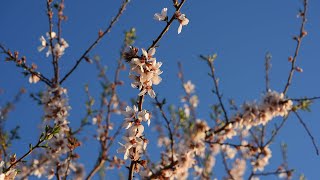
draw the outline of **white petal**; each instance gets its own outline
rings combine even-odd
[[[154,19],[158,21],[162,21],[162,17],[161,14],[157,13],[155,14],[154,15]]]
[[[166,17],[167,15],[167,8],[163,8],[161,12],[162,17]]]
[[[142,52],[143,56],[148,57],[148,54],[145,49],[142,48]]]
[[[156,50],[155,48],[151,48],[148,52],[149,57],[150,56],[153,56],[155,54]]]
[[[161,77],[156,75],[156,77],[155,75],[152,79],[152,82],[154,85],[158,85],[162,80],[162,78]]]
[[[126,122],[125,124],[126,128],[124,129],[128,129],[132,126],[132,122]]]
[[[189,23],[189,19],[185,18],[181,23],[183,26],[187,25]]]
[[[33,83],[33,81],[32,74],[29,78],[29,83]]]
[[[38,48],[38,52],[40,52],[44,50],[45,48],[45,46],[41,46],[43,45],[39,46],[38,46],[37,50]]]
[[[151,98],[155,98],[156,96],[156,95],[153,89],[149,89],[148,92],[148,93]]]
[[[180,34],[182,29],[182,24],[180,24],[178,30],[178,34]]]
[[[148,90],[144,89],[137,95],[142,96],[146,93],[146,91]]]

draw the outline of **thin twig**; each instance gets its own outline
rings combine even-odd
[[[134,176],[134,169],[136,165],[137,162],[135,161],[131,161],[129,169],[129,173],[128,180],[132,180]]]
[[[271,54],[272,53],[267,52],[265,56],[265,74],[266,72],[265,76],[266,90],[267,93],[270,89],[270,84],[269,75],[269,71],[271,67],[271,66],[270,62],[272,57]]]
[[[14,61],[15,62],[17,66],[21,67],[26,71],[32,75],[34,75],[38,77],[39,79],[50,87],[52,87],[52,82],[47,78],[43,75],[34,71],[31,67],[28,67],[23,61],[21,64],[17,64],[18,60],[19,61],[18,57],[13,55],[10,50],[5,48],[1,43],[0,46],[1,50],[2,48],[2,53],[6,54],[10,60]]]
[[[107,108],[106,127],[107,127],[105,136],[108,137],[109,135],[109,127],[111,119],[112,107],[111,107],[114,103],[113,97],[116,95],[116,88],[119,84],[119,78],[121,69],[123,64],[122,61],[125,50],[129,45],[126,41],[125,39],[122,47],[120,52],[120,56],[118,60],[118,64],[116,69],[113,83],[111,86],[111,91],[110,100],[108,104],[107,103]],[[111,138],[105,138],[104,142],[101,142],[101,146],[102,148],[100,157],[99,157],[97,165],[91,170],[87,179],[90,179],[102,166],[105,163],[108,151],[117,136],[119,135],[122,128],[122,123],[118,128],[117,130]],[[105,82],[103,83],[108,83],[109,81],[106,75],[102,73],[102,77]],[[101,104],[101,108],[105,107],[104,106],[104,102],[102,99]],[[97,63],[97,67],[100,69],[101,65]],[[108,144],[107,145],[107,140],[109,140]],[[104,99],[105,97],[101,98]],[[104,156],[106,157],[101,157]]]
[[[304,0],[304,4],[303,2],[304,8],[302,12],[300,12],[300,16],[302,17],[302,22],[300,28],[300,33],[299,37],[295,37],[296,43],[297,41],[295,52],[293,57],[291,61],[291,69],[289,73],[288,79],[284,89],[283,93],[285,96],[288,90],[290,85],[291,85],[293,76],[296,66],[296,60],[299,53],[300,48],[302,40],[305,36],[306,35],[305,30],[304,28],[307,21],[306,15],[308,8],[308,0]]]
[[[130,1],[128,0],[124,0],[116,16],[111,21],[108,27],[103,33],[99,34],[98,38],[92,43],[89,47],[76,62],[75,64],[69,71],[62,79],[60,82],[61,85],[73,72],[78,66],[82,60],[86,58],[87,54],[97,45],[104,36],[110,32],[114,24],[118,21],[120,17],[123,13],[127,5]]]
[[[289,114],[285,117],[284,117],[282,121],[279,126],[277,126],[270,139],[266,142],[264,146],[268,146],[272,141],[273,143],[274,138],[276,137],[278,133],[284,125],[288,118]]]
[[[67,162],[67,166],[64,177],[63,176],[63,180],[67,180],[68,172],[70,168],[70,165],[72,157],[73,153],[72,155],[72,150],[68,153]]]
[[[174,148],[173,150],[174,142],[173,133],[171,129],[170,122],[165,113],[163,109],[163,103],[159,102],[158,98],[156,97],[155,96],[156,104],[160,110],[161,114],[167,125],[166,126],[169,132],[170,143],[171,149],[171,160],[173,164],[174,158]]]
[[[222,150],[221,153],[223,163],[225,170],[231,179],[231,180],[235,180],[235,179],[230,172],[230,168],[229,170],[227,162],[225,155],[225,154]]]
[[[273,172],[266,172],[256,173],[252,173],[252,176],[250,177],[257,176],[263,176],[278,175],[284,173],[289,174],[293,172],[294,171],[292,168],[291,170],[281,171],[278,170]]]
[[[58,66],[58,60],[56,54],[54,52],[53,39],[52,35],[53,29],[53,24],[52,20],[53,14],[51,6],[52,1],[48,0],[47,1],[47,5],[46,3],[47,9],[47,13],[49,25],[49,49],[51,52],[52,58],[52,62],[54,73],[53,85],[56,86],[58,85],[59,79],[58,81],[58,76],[59,72],[58,71],[59,67]]]
[[[168,31],[172,23],[176,18],[176,15],[174,14],[167,23],[167,24],[160,34],[158,36],[156,39],[157,40],[154,40],[150,47],[149,46],[148,50],[155,47],[162,38],[164,34]],[[176,8],[176,12],[180,11],[180,10],[184,4],[185,2],[185,0],[182,0],[180,4],[178,6],[174,5]],[[175,0],[174,3],[176,2]]]
[[[229,121],[229,120],[226,110],[222,101],[222,96],[219,91],[218,80],[215,75],[214,64],[213,66],[213,61],[209,60],[209,58],[204,56],[200,55],[200,59],[201,58],[207,61],[208,64],[210,68],[211,72],[211,74],[210,75],[213,80],[215,88],[214,95],[215,93],[219,101],[220,106],[223,112],[226,122],[227,125]]]
[[[290,98],[287,100],[298,101],[312,100],[315,100],[320,99],[320,96],[315,96],[317,97],[313,97],[299,98]]]
[[[193,105],[191,104],[190,103],[191,94],[189,92],[188,93],[184,87],[185,82],[184,77],[184,75],[181,62],[178,62],[179,73],[178,76],[181,81],[181,84],[186,95],[186,103],[187,101],[190,105],[190,108],[192,116],[194,120],[197,119],[196,116],[196,111]]]
[[[8,171],[18,163],[20,162],[26,157],[30,154],[36,149],[38,148],[42,148],[41,143],[45,141],[46,139],[47,141],[47,138],[43,138],[46,137],[47,137],[53,134],[51,133],[47,133],[49,134],[45,134],[44,136],[45,137],[40,138],[39,139],[36,145],[29,148],[29,151],[28,151],[22,156],[14,162],[10,164],[10,166],[6,169],[3,171],[6,172]]]
[[[316,144],[315,139],[312,134],[311,132],[305,123],[302,119],[301,116],[297,113],[299,112],[293,111],[296,116],[301,124],[303,126],[311,140],[314,147],[317,155],[319,155],[319,149]]]

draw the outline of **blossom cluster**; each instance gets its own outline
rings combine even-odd
[[[46,37],[48,38],[44,38],[44,36],[41,36],[39,40],[40,40],[41,45],[37,47],[39,52],[43,51],[47,46],[48,48],[46,55],[48,58],[50,54],[54,53],[55,56],[60,57],[64,54],[65,49],[69,47],[69,45],[66,40],[65,40],[62,38],[58,39],[58,37],[56,33],[54,32],[50,32],[52,33],[46,33]],[[53,46],[52,48],[50,45],[50,41],[54,41],[52,40],[57,40],[57,42],[51,46]]]
[[[208,173],[209,175],[215,163],[215,159],[213,154],[208,155],[205,147],[205,142],[206,132],[210,129],[205,120],[197,119],[194,125],[190,126],[189,129],[185,129],[186,133],[183,134],[180,141],[175,141],[174,147],[171,151],[168,147],[165,153],[162,153],[161,164],[151,171],[150,169],[144,173],[146,177],[153,177],[150,179],[187,179],[189,175],[189,170],[195,166],[195,174],[200,176],[207,177]],[[163,139],[159,141],[161,146],[170,147],[170,140],[162,136]],[[207,164],[203,167],[198,166],[199,162],[198,161],[199,157],[202,158],[208,157],[205,162]],[[160,171],[162,172],[158,174],[153,172],[158,172]],[[169,166],[171,168],[165,168]]]
[[[245,103],[240,111],[231,118],[227,124],[223,123],[214,128],[210,128],[205,121],[198,119],[183,130],[183,135],[177,135],[178,139],[170,139],[164,136],[160,136],[159,141],[159,145],[167,147],[162,155],[161,161],[158,167],[144,173],[145,177],[153,179],[160,179],[164,178],[173,179],[187,179],[190,172],[190,168],[194,168],[193,175],[209,179],[215,164],[216,155],[222,153],[226,160],[233,160],[233,164],[226,179],[243,179],[246,169],[247,161],[250,161],[254,172],[259,171],[263,171],[265,167],[269,164],[269,160],[273,155],[268,145],[255,147],[247,142],[248,130],[252,127],[261,125],[265,125],[274,118],[280,116],[282,117],[287,116],[292,107],[292,101],[285,99],[284,95],[275,91],[271,91],[266,93],[260,103]],[[189,81],[183,86],[187,95],[194,92],[194,85]],[[232,139],[237,135],[241,135],[241,144],[237,146],[228,143],[227,140]],[[173,150],[170,150],[170,142],[174,140],[174,145]],[[206,141],[210,145],[207,149]],[[258,179],[255,175],[252,179]],[[189,116],[186,118],[195,118]]]
[[[255,102],[243,104],[241,110],[232,117],[229,123],[216,128],[214,129],[219,129],[223,127],[223,129],[217,133],[220,143],[227,139],[231,139],[239,133],[237,132],[243,132],[244,130],[248,130],[255,126],[266,125],[269,121],[278,116],[283,117],[287,116],[292,107],[293,104],[291,100],[287,100],[282,93],[280,94],[274,91],[270,91],[265,94],[261,103],[259,104]]]
[[[142,48],[142,55],[140,56],[137,55],[138,51],[138,49],[134,47],[130,47],[130,50],[125,55],[126,60],[130,63],[130,70],[129,77],[134,81],[130,84],[134,88],[138,88],[140,91],[139,96],[142,96],[148,93],[150,97],[155,98],[156,94],[153,89],[153,85],[158,85],[162,80],[163,79],[159,76],[163,73],[162,72],[159,68],[163,65],[162,64],[161,62],[157,62],[156,58],[152,56],[155,54],[156,50],[155,48],[150,48],[147,52],[146,50]]]
[[[181,98],[181,102],[185,103],[184,104],[182,109],[186,118],[189,118],[190,116],[190,111],[191,111],[198,106],[199,102],[198,96],[195,93],[195,86],[190,80],[186,82],[188,83],[184,83],[183,86],[184,89],[186,94],[185,96]]]
[[[135,106],[134,105],[132,109],[129,105],[123,113],[125,117],[125,121],[123,125],[125,127],[126,131],[126,132],[123,138],[125,144],[119,143],[122,146],[116,151],[119,153],[124,153],[124,160],[127,160],[129,158],[134,161],[136,161],[140,160],[141,155],[144,151],[146,148],[148,141],[144,136],[143,134],[144,130],[144,126],[142,124],[143,121],[147,122],[148,126],[150,125],[150,121],[151,115],[148,111],[144,110],[139,111],[137,107]]]
[[[58,131],[51,137],[49,137],[47,142],[48,146],[45,153],[39,155],[38,159],[34,159],[31,165],[29,165],[33,168],[27,167],[22,167],[22,171],[18,176],[22,177],[26,174],[30,174],[34,175],[38,177],[46,176],[46,178],[51,179],[58,173],[61,178],[72,171],[79,176],[83,175],[84,171],[82,166],[70,160],[66,157],[67,153],[71,151],[73,147],[69,144],[75,144],[76,141],[69,136],[70,133],[69,122],[67,119],[70,108],[68,104],[67,94],[67,90],[61,87],[57,88],[48,88],[48,90],[44,92],[41,98],[45,113],[44,117],[46,124],[51,124],[52,120],[54,121],[54,127],[58,127]],[[56,168],[58,164],[58,168]]]

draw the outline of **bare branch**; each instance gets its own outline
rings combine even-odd
[[[62,79],[60,82],[61,85],[73,72],[78,66],[82,60],[86,58],[87,54],[96,46],[105,35],[109,33],[114,25],[119,19],[120,17],[123,13],[127,5],[130,1],[128,0],[124,0],[116,16],[111,21],[109,25],[105,31],[100,34],[99,35],[98,37],[89,47],[76,62],[75,64],[70,70]]]

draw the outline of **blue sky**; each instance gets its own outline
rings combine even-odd
[[[272,54],[272,68],[270,72],[271,88],[277,91],[282,91],[286,81],[290,66],[287,60],[294,53],[295,43],[291,38],[299,33],[300,21],[296,16],[302,5],[300,0],[282,0],[256,1],[252,0],[238,1],[218,1],[208,0],[194,1],[188,0],[182,10],[190,20],[188,26],[184,27],[181,34],[177,34],[178,23],[174,22],[169,31],[161,41],[157,49],[156,58],[163,63],[162,83],[154,88],[160,97],[166,97],[168,102],[179,105],[180,101],[178,97],[183,93],[177,77],[177,61],[182,62],[185,73],[185,78],[195,83],[200,100],[198,116],[203,119],[209,119],[209,105],[218,102],[210,91],[213,87],[212,81],[207,75],[209,69],[204,62],[199,61],[198,55],[217,53],[216,72],[220,79],[220,86],[225,101],[232,97],[240,106],[244,101],[259,100],[265,89],[264,74],[264,57],[267,51]],[[45,9],[45,1],[21,1],[13,0],[0,2],[0,15],[2,21],[0,31],[0,42],[13,50],[18,50],[21,55],[26,55],[29,63],[34,62],[38,65],[38,69],[49,77],[53,74],[50,59],[45,57],[45,53],[39,53],[36,47],[40,44],[38,39],[48,31],[48,25]],[[61,60],[61,74],[65,74],[96,37],[100,28],[104,29],[117,12],[120,2],[99,0],[91,1],[79,0],[75,2],[66,1],[65,14],[69,19],[63,24],[62,37],[66,39],[70,46]],[[135,44],[139,48],[148,47],[166,24],[153,20],[153,13],[160,12],[163,7],[168,7],[169,16],[173,13],[172,1],[141,0],[131,2],[120,20],[112,30],[90,54],[90,58],[98,54],[108,69],[108,75],[113,76],[122,41],[123,32],[132,27],[136,28],[138,37]],[[292,85],[288,93],[288,97],[320,96],[319,74],[320,24],[320,1],[314,1],[310,0],[307,26],[308,36],[304,39],[297,63],[305,72],[295,74]],[[310,140],[296,118],[292,115],[273,145],[273,158],[271,162],[280,162],[280,152],[279,147],[281,142],[286,142],[288,146],[289,167],[296,169],[296,174],[304,173],[309,180],[318,178],[317,168],[320,164],[320,159],[316,155]],[[69,118],[73,127],[77,127],[85,112],[84,103],[86,99],[83,86],[88,83],[94,97],[98,97],[100,90],[95,66],[84,62],[79,67],[63,86],[68,88],[70,103],[72,107]],[[26,151],[29,143],[34,142],[40,130],[37,125],[41,120],[41,109],[26,94],[10,116],[6,128],[13,127],[18,124],[22,125],[21,131],[22,139],[12,145],[12,151],[19,155]],[[0,88],[5,91],[0,96],[0,105],[11,99],[20,87],[25,87],[29,93],[45,89],[44,84],[30,85],[28,81],[12,63],[5,63],[1,55],[0,68]],[[320,138],[319,127],[319,102],[314,102],[311,113],[300,113],[318,142]],[[98,151],[96,144],[90,142],[94,138],[88,139],[79,150],[82,160],[88,167],[92,167],[95,162]],[[138,92],[129,87],[128,71],[121,73],[121,79],[127,84],[119,89],[122,99],[129,99],[136,96]],[[91,136],[95,133],[93,127],[87,127],[82,134]],[[123,117],[114,117],[115,121],[121,121]],[[146,99],[146,103],[151,103],[150,99]]]

